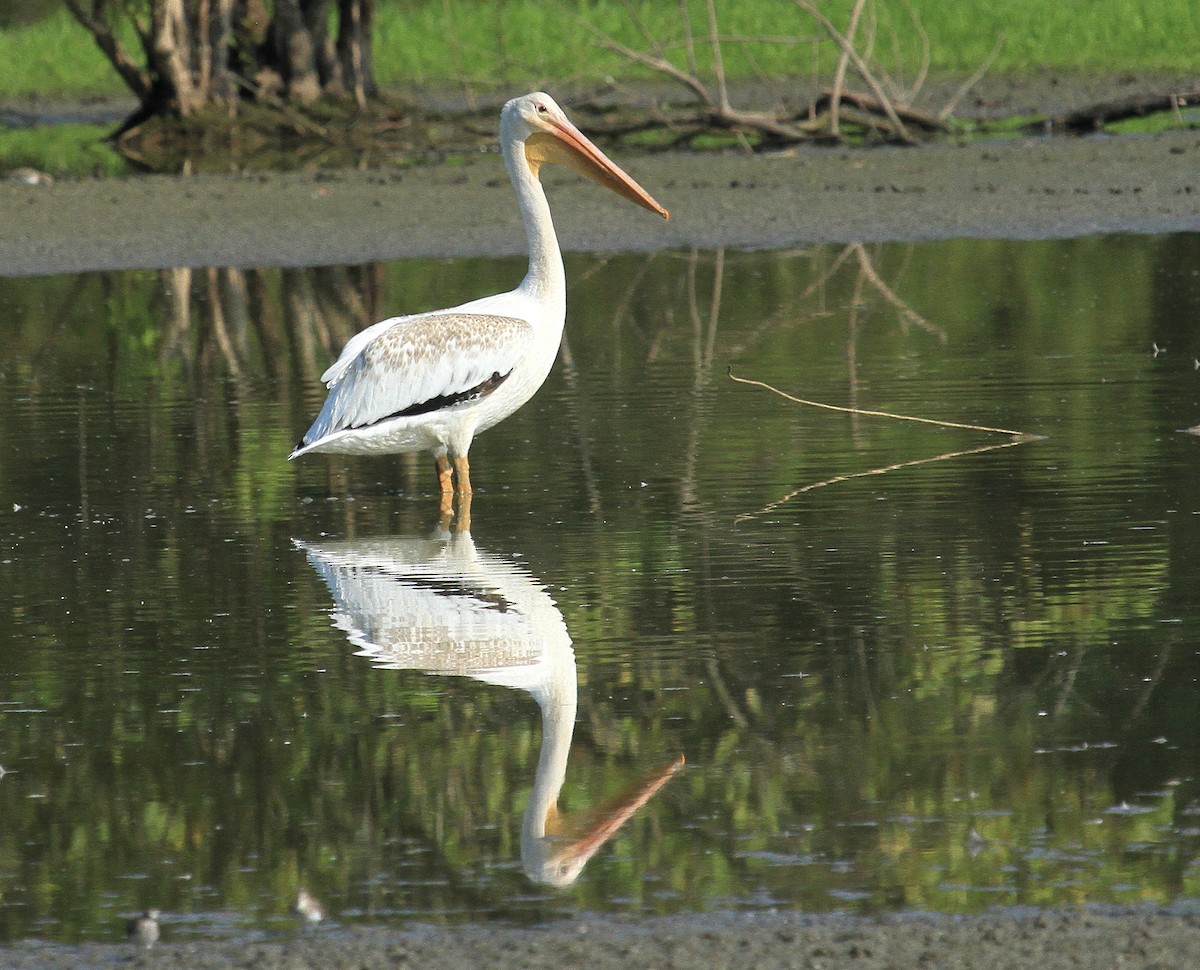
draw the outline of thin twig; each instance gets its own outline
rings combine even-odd
[[[672,78],[689,89],[708,107],[716,107],[716,103],[705,86],[696,77],[681,70],[663,58],[645,54],[626,47],[596,28],[584,22],[602,45],[635,62],[651,68]]]
[[[881,103],[893,127],[895,136],[907,143],[915,143],[915,139],[911,136],[895,111],[890,100],[863,59],[850,42],[810,0],[792,0],[795,4],[814,18],[845,53],[862,80],[871,88],[872,92]]]
[[[903,100],[910,104],[914,101],[923,87],[927,77],[931,61],[931,45],[929,37],[920,18],[908,0],[903,0],[903,5],[918,36],[921,44],[921,63],[916,77]]]
[[[731,106],[729,101],[723,64],[722,53],[715,8],[715,0],[707,0],[707,13],[709,29],[709,38],[712,49],[714,74],[718,91],[718,102],[722,113],[728,113]]]
[[[693,36],[688,5],[688,0],[679,0],[680,18],[684,33],[684,39],[688,68],[692,76],[698,77],[699,73],[697,63]]]
[[[846,70],[849,59],[847,51],[844,47],[839,56],[833,80],[830,104],[830,132],[833,137],[840,137],[839,124],[839,115]],[[852,42],[857,29],[860,16],[866,0],[857,0],[852,10],[846,33],[847,40]]]
[[[944,120],[951,116],[958,103],[982,78],[991,67],[1003,46],[1006,40],[1006,35],[1001,33],[998,37],[993,49],[977,70],[961,85],[939,113],[938,117]]]
[[[1040,437],[1013,430],[967,423],[953,422],[919,417],[874,410],[838,406],[799,398],[788,394],[762,381],[737,377],[729,367],[728,376],[735,382],[763,388],[795,403],[838,412],[887,418],[952,428],[1010,435],[1023,440],[1032,440]]]

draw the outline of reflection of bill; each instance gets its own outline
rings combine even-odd
[[[570,885],[597,850],[683,765],[682,757],[652,774],[582,820],[569,822],[558,814],[556,801],[564,781],[577,708],[577,678],[574,650],[562,614],[544,588],[514,564],[477,550],[469,534],[441,532],[429,539],[399,537],[320,543],[296,542],[331,589],[336,606],[335,623],[364,656],[382,669],[413,669],[439,675],[466,676],[486,683],[529,691],[542,712],[542,741],[533,788],[524,815],[521,839],[523,865],[530,879],[553,885]]]

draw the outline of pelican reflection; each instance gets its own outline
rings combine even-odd
[[[564,782],[578,704],[576,660],[563,616],[545,588],[516,564],[478,549],[468,532],[437,531],[431,538],[397,537],[315,543],[295,541],[331,590],[336,605],[335,622],[362,656],[381,669],[421,670],[429,674],[464,677],[531,693],[541,712],[542,738],[533,787],[524,813],[520,843],[523,868],[533,881],[559,886],[572,884],[593,854],[683,765],[682,757],[646,777],[612,802],[572,823],[558,814],[557,799]]]

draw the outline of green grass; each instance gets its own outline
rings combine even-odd
[[[83,97],[99,94],[127,93],[127,89],[85,30],[74,21],[64,8],[41,22],[24,28],[0,30],[0,84],[0,95],[7,97],[39,94],[54,97]],[[131,52],[137,53],[132,35],[129,39]]]
[[[375,51],[378,81],[387,87],[465,83],[482,88],[521,88],[558,80],[597,81],[606,77],[635,78],[649,74],[599,46],[579,23],[581,17],[631,47],[645,48],[626,6],[616,0],[505,0],[484,4],[444,3],[440,0],[380,0],[376,14]],[[1192,0],[1006,0],[908,0],[928,32],[935,74],[966,75],[982,64],[1001,33],[1006,39],[992,73],[1024,73],[1036,70],[1087,71],[1193,70],[1200,41],[1200,3]],[[34,26],[0,31],[1,94],[14,95],[37,93],[68,97],[124,92],[120,81],[83,30],[63,10]],[[774,75],[810,75],[814,56],[825,70],[837,54],[826,40],[819,45],[727,44],[723,53],[730,78],[754,76],[759,70]],[[809,18],[788,0],[717,0],[723,34],[812,36],[815,32]],[[920,48],[901,0],[880,0],[876,51],[883,64],[900,71],[915,69]],[[670,0],[643,1],[632,4],[648,28],[665,40],[680,39],[678,5]],[[705,33],[704,4],[691,0],[693,27],[698,36]],[[849,1],[823,4],[836,23],[844,23]],[[708,53],[701,50],[702,68]]]
[[[457,5],[454,24],[448,26],[441,2],[381,4],[376,38],[379,81],[387,85],[463,80],[483,86],[514,84],[522,86],[541,80],[647,76],[647,72],[595,44],[590,33],[578,24],[579,17],[628,46],[642,50],[644,43],[625,6],[613,0],[574,3],[515,0],[481,7],[468,19]],[[1018,73],[1048,68],[1066,71],[1194,70],[1200,38],[1200,5],[1193,0],[1158,0],[1150,17],[1139,0],[1023,0],[909,0],[929,36],[934,74],[968,75],[986,60],[1001,34],[1006,38],[992,71]],[[813,44],[726,44],[722,55],[731,78],[768,74],[806,76],[813,70],[814,48],[820,69],[828,70],[838,54],[831,42],[823,41],[815,48]],[[810,18],[788,0],[718,0],[717,9],[723,35],[812,37],[816,32]],[[905,5],[898,0],[878,0],[877,54],[884,64],[908,71],[918,67],[920,45]],[[682,39],[677,3],[660,0],[632,4],[643,23],[663,42]],[[707,34],[704,4],[691,0],[693,34]],[[836,24],[843,25],[850,3],[823,4]],[[708,67],[707,50],[698,50],[702,68]]]

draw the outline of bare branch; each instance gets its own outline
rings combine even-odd
[[[912,6],[910,0],[903,0],[903,4],[920,39],[921,45],[921,64],[916,78],[906,95],[904,100],[911,104],[923,87],[928,74],[931,61],[931,46],[929,37],[918,14]]]
[[[74,18],[91,33],[98,46],[113,66],[132,93],[142,101],[146,101],[150,96],[152,85],[150,75],[135,64],[108,24],[98,16],[100,4],[93,8],[93,12],[85,11],[79,0],[66,0],[67,6]]]
[[[689,89],[706,105],[712,107],[717,106],[708,90],[698,78],[683,71],[663,58],[642,53],[626,47],[593,26],[584,22],[586,27],[594,34],[602,45],[633,61],[672,78]]]
[[[1006,35],[1001,33],[997,39],[996,43],[988,56],[976,71],[961,85],[939,113],[939,117],[944,120],[950,117],[961,98],[965,96],[969,90],[979,82],[995,60],[1006,41]]]
[[[950,127],[942,118],[905,106],[893,106],[894,112],[904,120],[929,131],[946,131]],[[876,98],[853,92],[841,92],[840,103],[848,104],[865,112],[879,114],[885,113],[885,107]],[[822,89],[820,97],[816,101],[817,110],[829,104],[831,112],[835,93],[830,89]]]
[[[830,102],[830,132],[833,137],[840,137],[839,126],[839,114],[842,97],[841,95],[849,56],[846,48],[842,48],[835,71]],[[866,0],[857,0],[852,10],[846,36],[848,41],[852,41],[857,29],[860,16]]]
[[[713,55],[714,73],[717,85],[719,106],[722,112],[728,112],[730,108],[725,76],[715,9],[715,0],[707,0],[707,11],[709,27],[709,37]]]
[[[911,144],[915,141],[908,131],[868,66],[849,41],[815,5],[811,0],[792,0],[795,4],[815,19],[846,54],[856,71],[882,105],[893,127],[895,136],[905,142]]]

